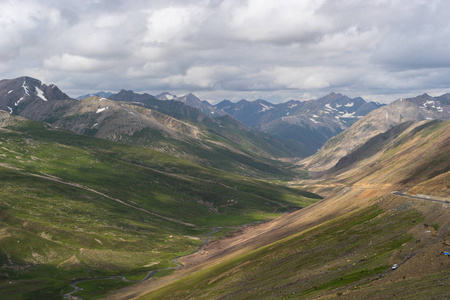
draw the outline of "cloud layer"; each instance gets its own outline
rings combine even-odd
[[[0,4],[0,72],[3,78],[12,78],[24,75],[32,76],[57,85],[72,96],[100,90],[118,91],[123,88],[154,93],[165,91],[177,94],[193,92],[205,99],[220,100],[226,98],[234,100],[264,98],[274,102],[323,96],[332,91],[384,102],[394,100],[400,96],[416,95],[426,92],[439,94],[450,91],[450,25],[447,14],[450,9],[450,2],[445,0],[368,0],[282,0],[246,0],[151,1],[105,0],[90,1],[42,0],[2,0]]]

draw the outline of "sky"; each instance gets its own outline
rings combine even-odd
[[[362,97],[367,100],[389,103],[399,98],[428,93],[432,96],[450,92],[450,0],[198,0],[122,0],[0,0],[0,79],[11,79],[22,76],[30,76],[55,85],[72,97],[103,90],[117,92],[123,89],[156,94],[166,91],[179,96],[192,92],[200,98],[215,103],[225,99],[236,101],[241,99],[254,100],[260,98],[276,103],[294,99],[302,100],[318,98],[337,91],[350,97]]]

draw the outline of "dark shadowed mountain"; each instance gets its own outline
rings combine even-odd
[[[225,112],[221,111],[222,110],[217,109],[207,101],[203,101],[198,98],[194,94],[190,93],[186,95],[178,97],[167,92],[162,92],[164,93],[159,94],[155,97],[160,100],[173,100],[182,102],[187,105],[198,109],[208,116],[211,117],[217,117],[225,115]]]
[[[43,83],[39,80],[25,76],[10,80],[6,79],[0,81],[0,110],[8,111],[12,114],[19,114],[25,110],[28,105],[38,105],[45,102],[57,100],[63,100],[70,99],[70,97],[64,93],[56,86],[52,84],[48,85]]]

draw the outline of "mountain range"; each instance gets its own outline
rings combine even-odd
[[[449,251],[450,205],[450,94],[434,97],[425,94],[384,105],[334,93],[319,99],[272,104],[264,100],[232,102],[225,100],[215,106],[190,94],[179,97],[166,92],[156,96],[125,90],[111,94],[88,95],[80,100],[72,99],[57,87],[29,77],[0,81],[0,295],[0,299],[96,299],[102,297],[109,299],[271,299],[288,298],[311,299],[408,299],[449,298],[450,262],[444,252]]]
[[[251,173],[256,176],[262,173],[290,173],[274,158],[295,156],[295,148],[274,137],[249,129],[228,115],[215,118],[209,117],[196,108],[179,101],[162,101],[148,94],[140,94],[124,90],[112,95],[108,99],[99,97],[90,97],[79,100],[72,99],[62,92],[55,86],[49,88],[38,80],[27,77],[22,77],[12,80],[3,80],[0,91],[0,108],[11,113],[36,121],[48,123],[58,127],[71,130],[78,133],[156,149],[195,162],[220,168],[239,173]]]
[[[337,93],[332,93],[316,100],[303,101],[293,100],[283,103],[275,105],[263,100],[258,100],[251,102],[244,100],[235,103],[225,100],[215,106],[228,113],[249,127],[280,137],[298,141],[302,143],[306,150],[304,155],[310,155],[314,153],[330,138],[348,128],[355,122],[360,119],[368,113],[382,106],[381,104],[373,102],[366,102],[360,97],[352,99],[344,95]]]
[[[449,93],[435,98],[426,94],[412,98],[398,100],[386,106],[375,102],[367,102],[359,97],[353,99],[338,93],[332,93],[316,100],[302,101],[292,100],[276,105],[261,99],[251,102],[244,99],[236,103],[226,100],[215,105],[202,101],[191,93],[180,97],[165,92],[155,96],[124,90],[114,94],[101,92],[96,94],[109,97],[89,96],[78,100],[72,99],[53,84],[49,85],[31,77],[21,77],[16,79],[0,81],[0,109],[32,120],[45,122],[80,133],[153,148],[198,162],[214,165],[212,157],[218,157],[219,152],[229,152],[228,157],[236,168],[250,157],[264,165],[270,160],[284,158],[305,158],[298,164],[317,171],[331,168],[343,157],[375,135],[405,121],[417,121],[431,119],[446,120],[450,118]]]
[[[376,135],[382,133],[399,124],[409,121],[438,120],[450,120],[450,94],[446,94],[436,97],[429,96],[427,93],[416,97],[397,100],[370,113],[362,119],[357,121],[351,128],[328,140],[324,146],[315,154],[300,162],[311,170],[317,171],[329,169],[335,165],[342,157],[350,153],[357,148]]]
[[[193,158],[197,155],[186,151],[187,147],[179,145],[179,141],[197,144],[208,136],[215,135],[214,140],[226,139],[238,153],[243,148],[264,158],[289,158],[304,157],[315,152],[328,138],[338,133],[355,120],[377,106],[373,103],[367,103],[359,97],[353,100],[338,94],[332,94],[316,101],[311,100],[306,102],[293,101],[283,104],[275,105],[259,100],[254,102],[240,101],[234,109],[223,106],[228,102],[224,101],[215,106],[199,99],[193,94],[177,97],[166,92],[155,96],[123,90],[116,94],[98,93],[109,98],[85,95],[79,100],[72,99],[53,85],[48,86],[33,78],[22,77],[12,80],[2,80],[0,87],[0,109],[34,120],[46,122],[84,134],[152,147],[175,154]],[[258,118],[257,125],[251,122],[252,118]],[[267,108],[274,108],[261,111],[262,103]],[[177,140],[170,146],[166,146],[170,140]],[[162,142],[161,136],[170,137]],[[242,118],[244,111],[248,118]],[[215,141],[212,147],[218,147]]]

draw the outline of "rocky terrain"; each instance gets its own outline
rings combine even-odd
[[[332,93],[316,100],[302,101],[293,100],[278,104],[272,104],[264,100],[258,100],[251,102],[244,100],[235,103],[225,100],[215,106],[215,107],[228,113],[249,127],[283,138],[296,141],[302,143],[303,147],[303,156],[307,156],[313,154],[330,138],[348,128],[354,123],[370,112],[382,106],[383,105],[373,102],[366,102],[360,97],[352,99],[344,95],[337,93]]]
[[[378,134],[382,133],[399,124],[409,121],[436,120],[446,120],[450,119],[450,94],[445,94],[435,98],[425,94],[414,98],[400,99],[390,104],[380,108],[372,112],[354,124],[352,127],[327,141],[325,145],[315,154],[300,162],[311,170],[319,171],[328,169],[332,167],[344,156],[348,154],[353,150],[362,145],[371,138]]]

